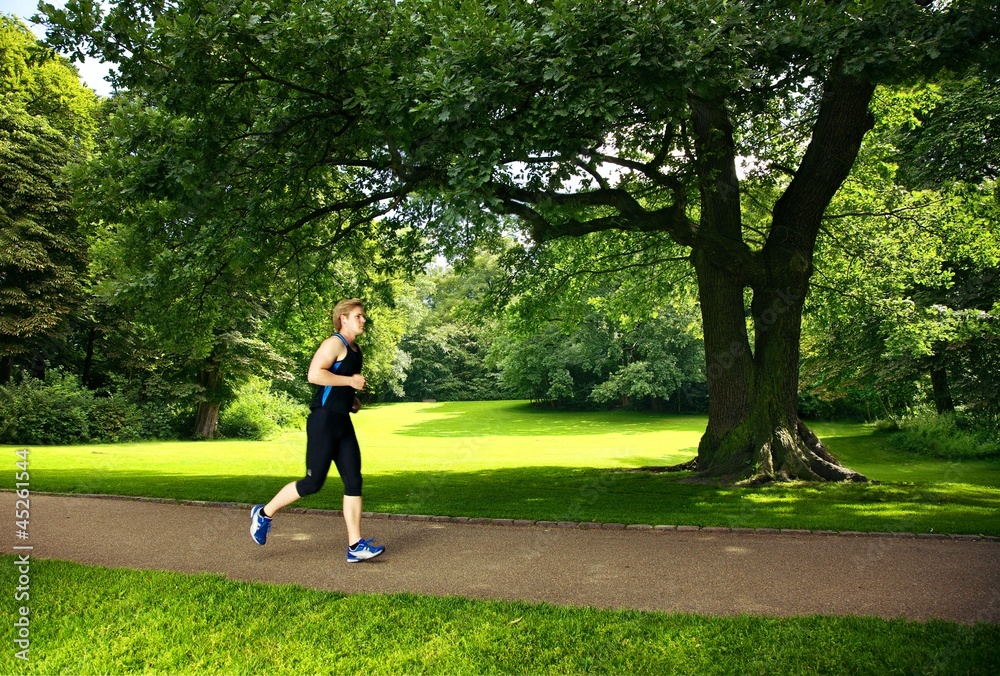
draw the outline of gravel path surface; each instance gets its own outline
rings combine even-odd
[[[290,584],[349,593],[416,593],[600,607],[726,615],[747,613],[774,616],[845,614],[921,620],[937,618],[965,623],[1000,622],[1000,541],[980,540],[686,530],[591,529],[538,525],[452,523],[443,519],[368,518],[363,524],[365,538],[374,535],[388,548],[384,556],[369,562],[346,564],[344,521],[334,513],[284,511],[276,517],[267,546],[257,546],[249,536],[249,509],[36,494],[31,497],[31,556],[53,558],[109,567],[221,573],[233,579]],[[15,495],[5,492],[2,497],[8,514],[13,512]]]

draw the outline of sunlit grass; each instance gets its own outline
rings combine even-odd
[[[458,402],[439,404],[398,404],[373,408],[356,422],[366,450],[365,462],[371,471],[409,471],[444,468],[452,471],[537,466],[632,467],[647,464],[679,463],[693,457],[707,421],[704,416],[669,416],[624,412],[560,412],[534,408],[522,402]]]
[[[704,417],[618,412],[603,413],[555,412],[532,408],[521,402],[464,402],[440,404],[396,404],[368,407],[354,419],[363,450],[366,511],[530,519],[838,530],[975,533],[1000,535],[1000,461],[951,462],[907,455],[891,448],[884,437],[859,424],[824,423],[813,426],[830,449],[847,464],[878,483],[861,485],[792,484],[749,489],[688,483],[684,475],[627,472],[640,466],[676,464],[692,458],[707,421]],[[304,473],[305,432],[295,430],[270,441],[177,442],[33,448],[31,452],[32,489],[38,491],[117,494],[249,503],[266,501],[280,486]],[[335,475],[321,492],[302,501],[301,506],[339,508],[340,486]]]

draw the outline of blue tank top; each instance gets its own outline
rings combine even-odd
[[[317,386],[311,405],[311,409],[317,409],[321,408],[335,413],[350,413],[355,395],[355,389],[350,386]],[[360,373],[363,360],[360,348],[353,350],[345,338],[339,334],[333,334],[342,341],[347,349],[347,353],[342,360],[334,363],[328,370],[336,375],[351,376]]]

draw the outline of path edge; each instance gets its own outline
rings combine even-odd
[[[381,512],[363,512],[363,518],[496,526],[505,527],[526,527],[615,530],[624,530],[654,533],[677,532],[691,532],[725,534],[779,535],[838,537],[861,537],[999,542],[1000,537],[978,534],[963,534],[822,530],[676,525],[631,524],[594,522],[536,520],[521,519],[389,513]],[[255,505],[248,503],[226,502],[105,494],[68,493],[32,491],[31,496],[39,496],[127,501],[201,507],[249,510]],[[298,507],[286,507],[283,511],[290,513],[334,516],[339,517],[343,515],[342,510]],[[1,493],[17,493],[11,489],[0,489]]]

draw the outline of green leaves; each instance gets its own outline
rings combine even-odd
[[[72,191],[65,179],[66,167],[84,157],[91,144],[97,96],[80,85],[75,71],[63,60],[47,52],[21,23],[0,14],[0,282],[0,356],[7,357],[27,352],[44,338],[57,335],[80,300],[86,263],[86,244],[72,204]]]
[[[921,403],[931,369],[945,375],[957,405],[978,416],[996,415],[996,400],[984,383],[997,380],[1000,364],[991,356],[996,348],[995,311],[1000,239],[994,182],[980,174],[975,185],[951,182],[919,190],[905,187],[920,169],[911,158],[900,164],[900,145],[909,145],[914,124],[940,105],[942,88],[934,86],[902,89],[880,89],[874,106],[882,123],[868,136],[857,165],[829,211],[825,235],[817,248],[815,286],[806,320],[803,379],[820,394],[869,398],[870,414],[888,415]],[[938,168],[946,176],[947,164]]]
[[[987,71],[960,78],[946,78],[934,87],[935,105],[926,106],[907,122],[900,135],[898,151],[902,181],[911,186],[928,187],[957,180],[973,183],[1000,177],[1000,87],[997,83],[996,74]]]

